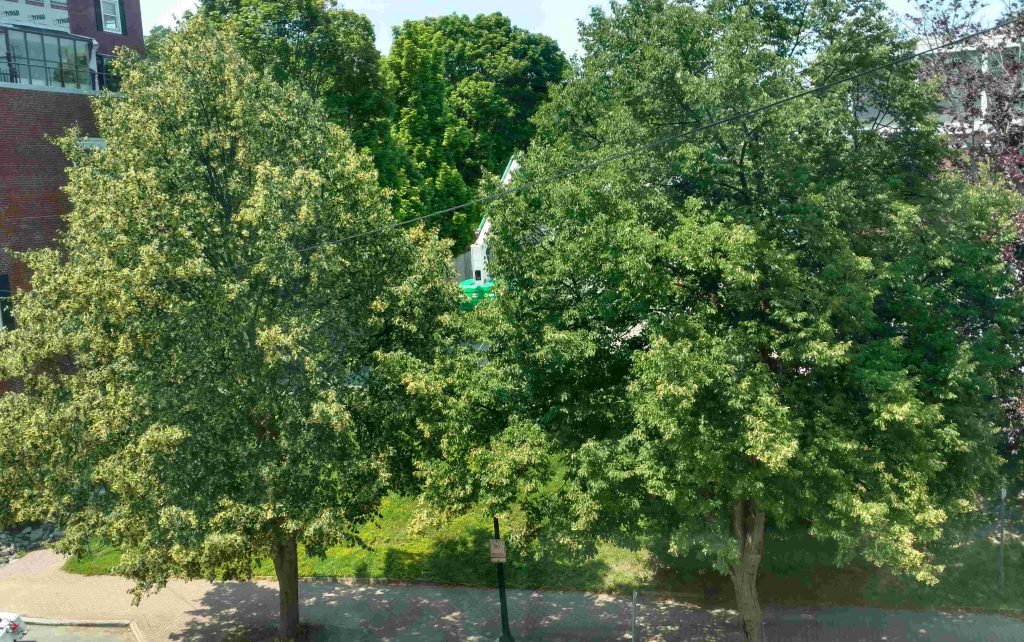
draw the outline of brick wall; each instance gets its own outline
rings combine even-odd
[[[85,136],[97,136],[89,95],[0,87],[0,151],[0,274],[9,274],[13,289],[28,288],[30,276],[24,264],[11,256],[9,250],[24,251],[52,245],[70,205],[60,188],[66,183],[65,159],[61,150],[47,138],[61,135],[69,128],[78,126]],[[17,386],[9,382],[0,382],[0,394]]]
[[[97,28],[96,8],[98,0],[68,0],[68,10],[71,34],[93,37],[99,43],[99,52],[105,54],[111,54],[116,47],[122,46],[130,48],[142,53],[144,38],[140,4],[140,0],[123,0],[125,30],[125,34],[105,32]]]
[[[89,97],[82,94],[62,93],[14,88],[0,88],[0,161],[0,273],[10,274],[12,285],[16,290],[28,287],[29,276],[23,264],[10,256],[9,250],[21,251],[35,249],[51,245],[61,225],[61,216],[69,210],[69,204],[61,189],[66,182],[64,153],[47,138],[61,135],[69,128],[77,125],[85,136],[97,136],[96,128]]]

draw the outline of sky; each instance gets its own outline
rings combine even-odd
[[[515,25],[553,37],[568,54],[578,53],[577,22],[588,17],[591,7],[596,6],[607,7],[607,0],[513,0],[509,1],[489,0],[340,0],[339,4],[368,16],[375,26],[378,48],[387,53],[391,43],[391,29],[405,20],[454,13],[476,14],[499,11],[509,17]],[[175,17],[196,6],[197,0],[141,0],[144,28],[146,34],[155,25],[172,26]],[[895,11],[905,14],[909,9],[908,0],[886,0]],[[1002,4],[997,1],[988,3],[994,9],[996,4]]]
[[[578,51],[576,32],[577,20],[588,17],[591,5],[607,6],[607,0],[514,0],[510,2],[495,0],[340,0],[339,5],[366,15],[374,24],[379,49],[385,52],[391,47],[391,27],[401,24],[404,20],[456,13],[473,15],[498,11],[509,17],[515,25],[551,36],[570,54]],[[196,0],[141,0],[144,28],[146,34],[155,25],[172,26],[175,17],[196,6]]]

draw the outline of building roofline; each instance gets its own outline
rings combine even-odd
[[[100,95],[100,91],[89,89],[81,89],[70,87],[35,85],[26,83],[0,82],[0,90],[9,89],[15,90],[38,91],[54,93],[72,94],[88,96],[96,96]]]
[[[90,37],[72,33],[63,30],[41,27],[37,25],[14,22],[0,22],[0,29],[12,28],[21,31],[57,36],[91,43],[95,40]]]

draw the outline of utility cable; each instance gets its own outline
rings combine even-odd
[[[1015,16],[991,26],[923,50],[901,56],[892,60],[844,77],[768,103],[759,107],[708,122],[681,132],[663,137],[623,151],[607,155],[590,162],[544,177],[475,198],[454,206],[325,242],[307,246],[293,251],[301,254],[318,248],[348,241],[406,226],[497,200],[541,186],[548,185],[611,163],[717,127],[739,121],[819,93],[824,93],[844,84],[917,59],[982,36],[1007,26],[1021,17]],[[283,254],[216,268],[213,271],[228,270],[254,265]],[[30,220],[34,218],[49,218],[50,216],[24,217],[15,220]]]

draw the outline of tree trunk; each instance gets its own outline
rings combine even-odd
[[[272,543],[273,561],[279,585],[280,613],[279,626],[279,638],[283,641],[295,641],[299,633],[298,571],[297,556],[297,545],[294,535],[284,535],[279,537]]]
[[[734,507],[732,523],[733,534],[739,546],[739,559],[731,568],[730,577],[734,587],[739,612],[746,639],[753,642],[761,642],[765,639],[763,627],[762,613],[757,594],[757,579],[759,567],[764,551],[764,539],[765,513],[758,508],[753,500],[742,500]]]

